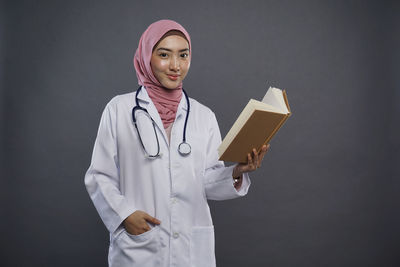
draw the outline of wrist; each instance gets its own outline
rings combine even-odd
[[[239,170],[238,165],[236,165],[233,170],[232,174],[232,178],[235,179],[240,179],[242,178],[242,174]]]
[[[242,173],[238,170],[238,166],[236,165],[233,170],[232,174],[233,182],[233,186],[238,190],[240,188],[242,181]]]

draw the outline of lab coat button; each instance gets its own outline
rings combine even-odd
[[[176,240],[179,236],[179,233],[175,232],[174,234],[173,232],[173,236]]]
[[[177,202],[176,198],[172,198],[171,201],[172,204],[175,204]]]

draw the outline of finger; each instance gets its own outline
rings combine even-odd
[[[247,170],[250,171],[254,170],[255,162],[256,164],[254,156],[251,154],[253,153],[249,154],[250,156],[250,161],[248,165],[247,166]],[[252,152],[254,153],[253,150]]]
[[[256,149],[254,148],[253,147],[254,161],[254,168],[256,169],[258,167],[259,161],[259,157]]]
[[[260,157],[260,158],[265,155],[268,149],[267,150],[267,146],[264,145],[261,150],[259,155]]]
[[[252,163],[252,158],[249,152],[247,155],[247,163],[239,164],[239,166],[238,166],[241,173],[246,172],[248,172],[250,168],[249,167]]]
[[[144,232],[146,232],[152,229],[151,228],[147,223],[146,223],[144,227],[142,228]]]
[[[270,144],[266,145],[264,145],[262,149],[262,157],[264,157],[264,155],[268,152],[270,148]]]
[[[253,164],[253,160],[249,152],[248,154],[248,164],[246,165],[252,165]]]
[[[264,153],[268,150],[269,146],[269,144],[267,145],[263,145],[262,150],[263,154]]]
[[[161,223],[159,220],[147,214],[146,215],[144,218],[145,220],[151,223],[158,225]]]
[[[262,148],[259,158],[259,165],[258,165],[260,168],[263,159],[268,150],[269,144],[268,146],[264,145]]]

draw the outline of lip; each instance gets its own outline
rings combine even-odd
[[[168,78],[174,81],[176,81],[178,79],[179,75],[171,75],[167,74]]]

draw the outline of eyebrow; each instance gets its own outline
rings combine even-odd
[[[170,49],[166,48],[164,48],[161,47],[157,49],[157,51],[161,50],[165,50],[170,52],[174,52]],[[179,50],[179,52],[190,51],[188,50],[190,49],[187,48]]]

